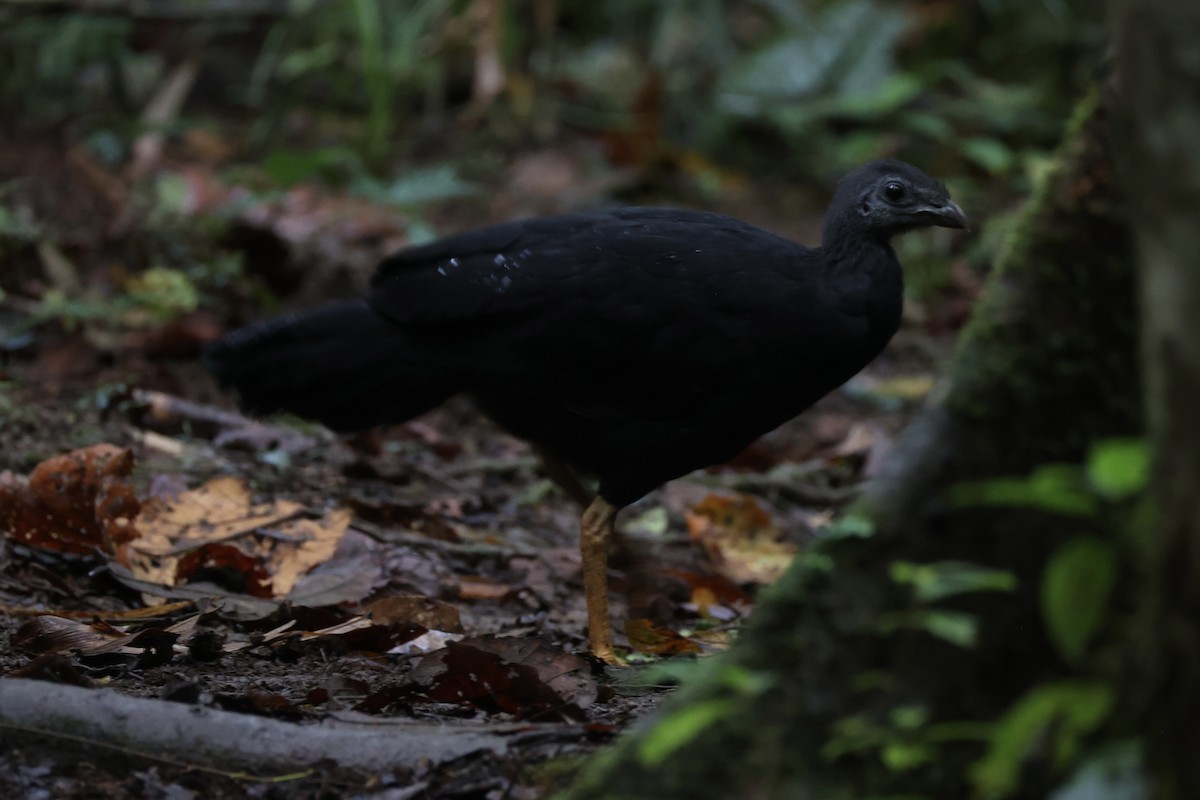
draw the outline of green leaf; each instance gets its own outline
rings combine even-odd
[[[1150,465],[1150,451],[1147,442],[1141,439],[1113,439],[1096,444],[1089,454],[1087,465],[1088,479],[1097,492],[1110,500],[1120,500],[1128,498],[1144,490],[1148,484]]]
[[[1006,173],[1013,168],[1015,161],[1015,154],[1009,146],[998,139],[987,137],[976,137],[963,140],[960,144],[964,156],[994,175]]]
[[[403,207],[418,207],[424,204],[473,195],[479,191],[477,186],[461,179],[453,166],[445,164],[411,171],[387,185],[363,176],[352,186],[358,193],[378,202],[384,202]]]
[[[1016,586],[1016,577],[1008,571],[990,569],[966,562],[946,561],[927,564],[900,561],[892,564],[890,570],[892,579],[899,584],[912,584],[918,600],[929,603],[960,594],[981,591],[1012,591]]]
[[[906,705],[893,708],[889,715],[892,726],[901,730],[913,731],[925,726],[929,718],[929,713],[926,707],[919,705]]]
[[[661,720],[648,731],[638,750],[639,758],[646,766],[655,766],[697,737],[704,729],[735,711],[739,704],[739,699],[759,695],[771,688],[776,681],[768,673],[749,670],[736,665],[719,666],[713,677],[714,682],[733,691],[737,697],[726,697],[698,703],[680,709]]]
[[[170,319],[181,314],[193,311],[198,307],[200,298],[199,291],[189,277],[181,270],[163,267],[154,267],[130,279],[125,287],[128,296],[138,305],[160,319]]]
[[[692,741],[704,730],[719,720],[731,714],[737,706],[737,700],[730,698],[707,701],[686,706],[665,717],[647,732],[638,749],[639,760],[646,766],[652,767],[661,763],[672,754]]]
[[[873,520],[865,514],[858,514],[851,512],[837,519],[823,531],[822,540],[834,540],[848,538],[869,538],[875,534],[875,526]]]
[[[324,177],[337,170],[353,173],[359,172],[363,169],[358,157],[353,151],[345,147],[330,147],[307,151],[298,151],[286,149],[277,149],[270,152],[263,163],[263,169],[274,183],[281,187],[288,188],[305,181],[315,180]]]
[[[1070,662],[1077,662],[1102,623],[1118,570],[1117,555],[1112,545],[1095,537],[1081,536],[1064,543],[1051,557],[1045,568],[1041,590],[1042,613],[1051,639],[1064,658]]]
[[[664,536],[667,532],[669,527],[669,514],[664,506],[654,506],[625,523],[625,529],[631,532],[642,533],[658,537]]]
[[[182,216],[187,214],[191,201],[191,190],[187,181],[182,176],[171,174],[163,174],[158,177],[155,186],[155,212]]]
[[[888,87],[887,80],[895,74],[893,59],[894,50],[907,24],[903,14],[874,0],[844,0],[820,10],[800,9],[790,23],[786,34],[767,45],[744,55],[724,73],[719,92],[726,110],[751,116],[771,113],[778,105],[778,98],[795,98],[825,93],[836,98],[865,98],[853,101],[861,105],[880,93],[881,87],[901,98],[909,89],[905,86]]]
[[[964,612],[951,611],[936,609],[921,609],[912,611],[889,613],[879,619],[878,629],[881,633],[889,634],[899,630],[922,630],[937,638],[968,649],[975,643],[978,631],[978,621],[975,616]]]
[[[902,772],[909,771],[934,760],[937,754],[937,750],[933,745],[922,742],[908,742],[894,741],[885,745],[881,752],[881,758],[885,766],[893,772]]]
[[[999,478],[959,484],[949,489],[949,500],[957,506],[982,506],[1035,508],[1067,516],[1091,516],[1099,511],[1099,501],[1089,490],[1082,471],[1078,466],[1053,464],[1040,467],[1027,478]]]
[[[970,768],[971,779],[982,797],[991,799],[1008,797],[1018,788],[1021,769],[1025,760],[1042,742],[1045,735],[1051,735],[1052,764],[1061,770],[1077,756],[1083,737],[1100,725],[1109,715],[1116,694],[1109,684],[1096,681],[1066,681],[1036,687],[1009,709],[995,729],[986,755]]]

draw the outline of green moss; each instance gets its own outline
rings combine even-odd
[[[969,796],[968,768],[985,753],[978,735],[935,738],[932,731],[984,730],[1035,683],[1049,679],[1055,659],[1042,635],[1037,593],[1042,566],[1058,543],[1089,520],[1068,521],[1045,510],[951,508],[940,502],[941,490],[967,478],[1025,474],[1047,461],[1081,461],[1092,440],[1133,432],[1139,424],[1135,363],[1134,280],[1128,233],[1109,173],[1104,109],[1093,95],[1073,115],[1068,139],[1040,180],[1008,241],[931,410],[913,426],[901,447],[902,465],[889,479],[895,491],[875,494],[853,510],[874,520],[873,535],[831,536],[767,592],[736,646],[680,691],[662,711],[668,725],[679,708],[719,709],[652,766],[640,757],[641,745],[657,728],[628,737],[587,767],[568,798],[776,797]],[[1014,592],[982,592],[929,604],[889,572],[894,562],[971,562],[1013,574]],[[900,613],[913,620],[932,611],[966,614],[979,620],[978,641],[969,646],[940,639],[925,629],[879,625]],[[767,690],[738,696],[718,676],[731,666],[775,677]],[[897,726],[896,711],[920,706],[929,726]],[[1053,776],[1047,771],[1030,796],[1045,796]],[[839,735],[852,746],[827,747]]]

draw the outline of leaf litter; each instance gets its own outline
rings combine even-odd
[[[338,440],[319,430],[253,421],[201,401],[214,396],[203,378],[145,365],[162,356],[191,357],[222,331],[221,321],[196,310],[156,324],[137,308],[120,314],[121,331],[104,319],[83,320],[82,333],[42,342],[32,371],[58,387],[98,383],[96,353],[116,353],[120,366],[153,376],[103,410],[107,444],[75,450],[38,463],[28,475],[0,472],[0,610],[9,652],[0,647],[0,668],[7,674],[71,683],[103,682],[129,692],[291,718],[348,712],[445,720],[487,717],[588,721],[590,731],[611,733],[653,703],[654,695],[613,697],[606,677],[583,655],[583,609],[576,538],[578,512],[541,477],[526,448],[454,404],[384,434]],[[752,603],[753,586],[770,581],[802,543],[779,532],[816,524],[827,506],[842,503],[873,442],[849,429],[846,398],[832,398],[797,423],[767,437],[731,466],[660,491],[629,513],[659,572],[646,617],[626,615],[618,596],[633,574],[612,574],[617,623],[627,620],[625,643],[649,658],[689,657],[723,648]],[[251,201],[238,212],[234,234],[284,246],[291,268],[316,252],[322,264],[367,266],[404,238],[394,216],[299,185],[270,202]],[[186,189],[192,215],[237,202],[236,191],[191,166],[174,175]],[[345,268],[336,265],[292,299],[304,303],[344,279]],[[918,382],[881,384],[903,399],[920,394]],[[80,440],[56,434],[38,443],[52,453]],[[801,493],[791,490],[798,470],[823,482]],[[53,253],[41,259],[47,268],[63,266]],[[716,495],[701,487],[706,477],[718,483]],[[126,273],[122,287],[146,283]]]

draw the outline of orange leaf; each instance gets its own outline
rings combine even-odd
[[[38,465],[27,479],[6,471],[0,474],[0,530],[16,540],[35,548],[62,553],[87,554],[100,550],[111,553],[138,534],[130,522],[139,512],[141,505],[129,480],[134,465],[131,451],[108,444],[99,444],[49,459]]]
[[[647,619],[629,619],[625,625],[625,630],[632,646],[640,652],[657,655],[671,655],[685,653],[698,653],[702,650],[700,646],[670,629],[656,626]]]

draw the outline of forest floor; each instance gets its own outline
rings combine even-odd
[[[13,201],[62,223],[10,251],[0,312],[0,570],[0,671],[14,698],[36,704],[44,683],[118,695],[105,712],[69,701],[33,721],[0,708],[0,795],[8,797],[131,798],[244,797],[530,798],[547,796],[585,755],[652,710],[689,663],[728,647],[763,584],[769,583],[870,474],[926,391],[977,288],[964,272],[937,314],[910,305],[904,329],[873,366],[805,414],[756,443],[732,463],[677,480],[624,511],[624,543],[612,563],[613,621],[628,668],[605,667],[588,656],[577,540],[579,510],[546,478],[528,447],[493,426],[461,399],[394,429],[341,438],[297,419],[247,420],[211,382],[198,358],[204,342],[269,311],[260,298],[272,294],[286,310],[361,287],[375,258],[405,241],[395,210],[301,184],[282,197],[246,204],[212,236],[241,255],[243,273],[195,307],[162,317],[118,300],[140,289],[137,251],[167,252],[175,234],[190,247],[205,248],[206,221],[237,192],[185,148],[156,167],[184,191],[183,218],[166,227],[133,193],[77,149],[30,144],[5,150],[0,177],[22,178]],[[364,752],[362,763],[284,763],[259,741],[219,741],[230,714],[259,716],[277,725],[262,737],[303,737],[331,721],[378,724],[378,740],[418,742],[382,770]],[[528,181],[571,162],[559,153],[522,153],[479,201],[439,204],[430,218],[441,234],[523,214],[557,211],[554,180],[535,192]],[[713,207],[812,243],[818,234],[815,194],[783,194],[752,187]],[[634,582],[639,608],[631,614],[624,592]],[[572,198],[573,207],[599,203],[599,197]]]

